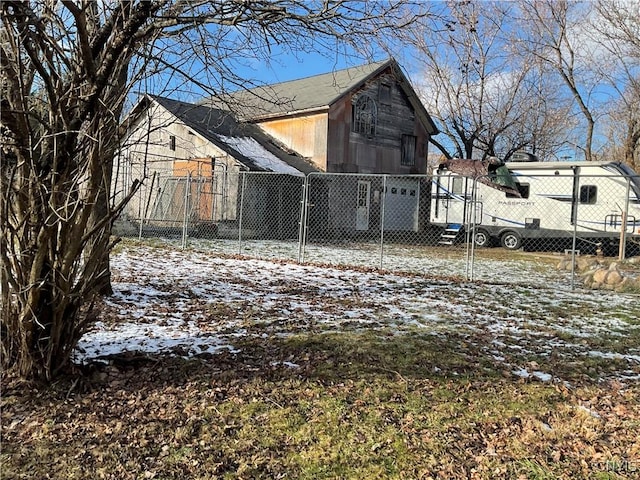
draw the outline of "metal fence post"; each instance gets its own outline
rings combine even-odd
[[[242,252],[242,230],[243,226],[242,223],[243,219],[244,201],[244,197],[246,185],[246,176],[247,172],[241,171],[240,170],[240,174],[242,178],[240,196],[240,203],[239,208],[240,210],[238,214],[238,254],[240,255]]]
[[[467,241],[466,250],[467,272],[467,279],[473,282],[474,278],[475,245],[476,216],[477,200],[477,177],[473,177],[472,189],[469,213],[470,217],[468,223],[471,227],[467,229],[466,236],[466,243]]]
[[[188,228],[189,213],[190,214],[189,210],[190,188],[191,173],[189,170],[185,179],[184,207],[183,221],[182,240],[181,246],[184,250],[187,246]]]
[[[575,279],[576,271],[575,272],[576,263],[577,230],[578,220],[578,211],[580,196],[580,176],[576,166],[573,168],[574,174],[574,184],[572,196],[573,208],[572,214],[573,230],[571,260],[571,290],[575,290]]]
[[[631,188],[631,178],[627,176],[627,181],[625,199],[625,207],[622,213],[621,226],[621,231],[619,243],[619,260],[621,261],[625,259],[626,255],[626,234],[628,217],[630,198]]]
[[[380,269],[384,268],[383,267],[384,251],[384,231],[385,223],[386,185],[387,175],[383,175],[381,208],[380,231]]]
[[[302,186],[302,190],[300,214],[298,240],[298,263],[303,263],[304,259],[306,240],[308,217],[308,199],[309,177],[307,174]]]
[[[139,240],[142,240],[144,222],[146,221],[153,191],[154,184],[156,177],[157,173],[155,170],[152,175],[151,184],[149,188],[149,193],[148,197],[147,202],[144,209],[144,214],[141,216],[139,230]],[[142,198],[142,188],[140,191],[140,198]],[[142,201],[141,204],[142,206]]]

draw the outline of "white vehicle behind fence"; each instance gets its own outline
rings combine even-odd
[[[640,178],[629,166],[614,162],[502,162],[492,159],[486,161],[453,159],[439,165],[433,172],[430,218],[432,224],[443,227],[441,243],[450,244],[460,239],[464,231],[472,232],[476,246],[483,247],[499,244],[508,249],[547,249],[573,248],[573,237],[577,238],[575,249],[587,251],[616,247],[624,240],[623,244],[640,241]]]

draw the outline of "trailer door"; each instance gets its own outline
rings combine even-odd
[[[472,181],[466,178],[447,171],[437,174],[434,178],[434,187],[432,217],[432,223],[437,224],[449,224],[456,223],[463,224],[465,219],[467,198],[467,184],[471,185]]]
[[[449,176],[449,190],[450,194],[447,199],[446,220],[446,224],[464,224],[467,213],[467,187],[471,180],[465,177],[453,174]]]

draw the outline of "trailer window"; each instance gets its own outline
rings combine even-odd
[[[580,187],[580,203],[589,204],[595,204],[597,200],[597,186],[593,185],[584,185]]]
[[[530,190],[530,185],[516,182],[515,185],[516,188],[520,194],[520,198],[529,198]],[[508,192],[506,192],[506,197],[509,198],[519,198],[515,194]]]
[[[451,189],[453,194],[461,195],[463,192],[463,183],[464,179],[461,177],[452,176],[451,178],[452,180],[452,184]]]

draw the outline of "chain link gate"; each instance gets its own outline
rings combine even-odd
[[[428,254],[424,247],[437,244],[439,233],[428,222],[431,182],[428,176],[408,176],[316,173],[308,175],[306,190],[304,232],[302,238],[302,248],[301,261],[355,265],[393,270],[424,271],[417,262],[411,267],[411,258],[425,258]]]

